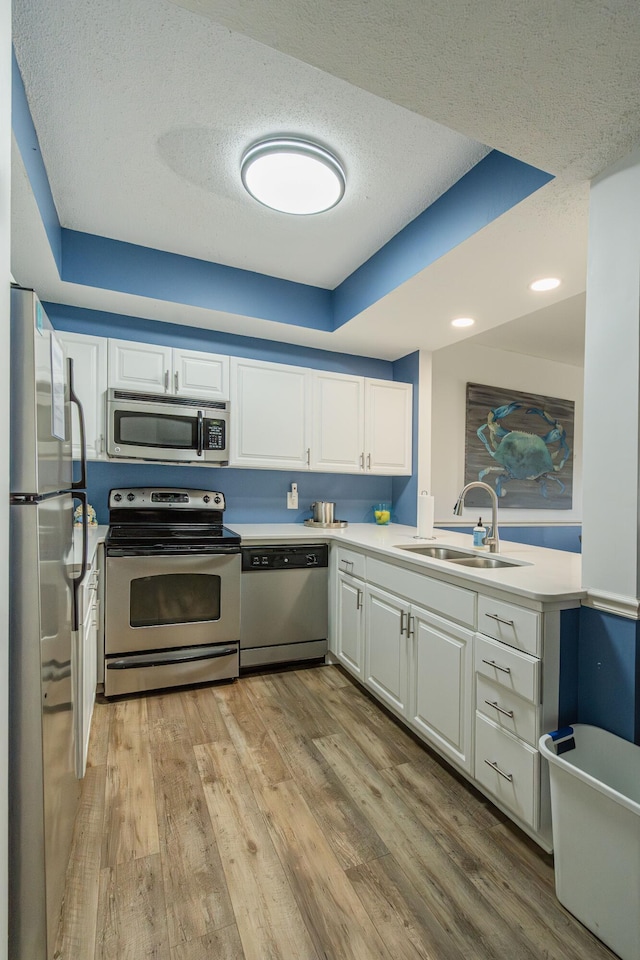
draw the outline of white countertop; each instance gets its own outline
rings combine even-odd
[[[565,601],[581,601],[588,593],[581,586],[581,556],[577,554],[501,540],[499,557],[520,562],[522,566],[488,569],[463,568],[442,560],[418,556],[397,547],[403,544],[448,545],[473,551],[471,535],[436,529],[434,540],[416,540],[417,528],[398,524],[381,525],[353,523],[342,529],[308,527],[301,523],[234,524],[230,525],[241,537],[243,543],[328,542],[358,548],[404,565],[413,570],[422,570],[430,575],[471,588],[475,586],[495,592],[502,592],[542,603],[561,603]],[[104,540],[108,527],[89,527],[88,557],[91,562],[98,544]],[[81,551],[81,528],[74,529],[74,563],[79,566]],[[477,551],[486,555],[487,551]]]
[[[536,602],[557,603],[564,601],[578,601],[587,596],[581,585],[581,556],[577,554],[501,540],[499,557],[520,562],[522,566],[488,569],[478,569],[455,566],[449,562],[418,556],[397,547],[403,544],[428,544],[457,546],[474,552],[471,535],[436,529],[434,540],[416,540],[417,528],[403,525],[350,524],[343,529],[311,528],[299,523],[286,524],[231,524],[233,530],[240,534],[243,543],[280,543],[288,541],[328,542],[339,543],[379,554],[383,558],[400,562],[414,570],[421,570],[440,579],[449,580],[471,588],[475,586],[516,595]],[[486,550],[476,552],[490,556]]]

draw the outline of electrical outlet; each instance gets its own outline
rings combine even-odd
[[[287,509],[298,509],[298,494],[297,483],[291,483],[291,490],[287,492]]]

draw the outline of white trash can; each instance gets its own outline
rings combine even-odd
[[[541,754],[549,761],[556,893],[561,903],[589,929],[624,960],[640,960],[640,747],[599,728],[575,723],[572,727],[541,736],[539,743]]]

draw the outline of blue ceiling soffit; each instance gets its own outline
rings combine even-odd
[[[14,54],[13,67],[12,126],[61,279],[68,282],[155,299],[326,331],[334,331],[461,243],[551,180],[551,175],[494,150],[332,291],[219,264],[102,237],[61,228],[19,68]]]

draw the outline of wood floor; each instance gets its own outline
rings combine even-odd
[[[66,960],[464,960],[610,960],[614,956],[563,909],[554,897],[552,861],[490,804],[376,706],[337,666],[325,666],[243,677],[239,682],[96,705],[90,753],[68,878],[57,956]]]

